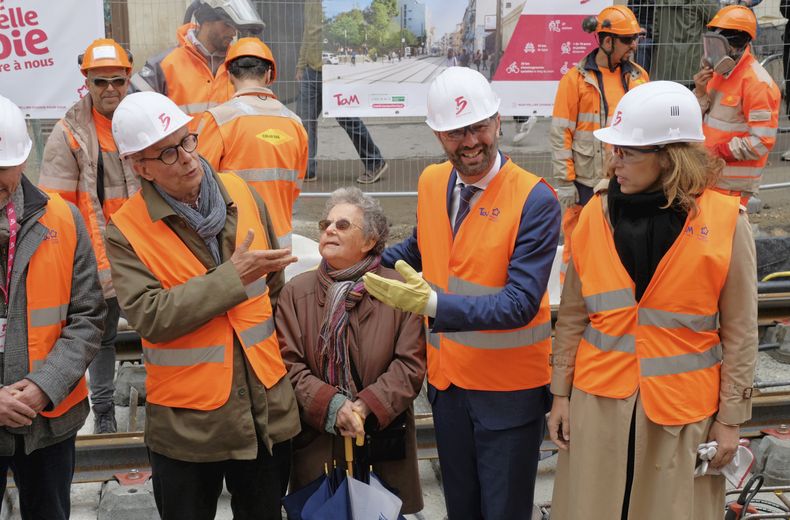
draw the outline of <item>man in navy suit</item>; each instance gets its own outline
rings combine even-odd
[[[448,162],[427,167],[419,181],[417,226],[412,237],[384,252],[382,264],[396,267],[406,280],[402,282],[365,274],[365,286],[370,294],[391,306],[428,316],[428,396],[432,406],[446,503],[449,519],[531,519],[534,485],[546,413],[550,403],[548,391],[551,323],[546,288],[558,241],[561,209],[552,189],[540,178],[518,167],[498,150],[499,99],[479,71],[454,66],[437,77],[429,88],[427,121],[448,156]]]

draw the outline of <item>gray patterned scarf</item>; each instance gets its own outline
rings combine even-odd
[[[204,173],[201,183],[197,210],[169,195],[155,183],[153,184],[157,191],[177,214],[183,218],[187,223],[205,242],[217,266],[221,263],[220,249],[218,235],[224,229],[227,213],[227,208],[218,185],[212,173],[211,167],[201,157],[200,161]]]

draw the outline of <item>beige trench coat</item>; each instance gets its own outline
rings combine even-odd
[[[571,396],[570,409],[571,448],[560,452],[552,502],[552,520],[620,519],[623,507],[630,429],[633,417],[635,439],[634,468],[628,520],[720,520],[724,514],[724,477],[693,478],[697,446],[706,440],[714,416],[684,426],[664,426],[653,423],[645,415],[638,392],[626,399],[612,399],[591,395],[574,388],[572,392],[575,357],[578,344],[588,319],[577,272],[571,262],[565,281],[553,348],[552,393],[556,396]],[[748,218],[742,213],[736,225],[730,268],[719,300],[720,318],[720,335],[723,348],[719,409],[715,417],[726,424],[741,424],[751,417],[751,389],[757,350],[757,314],[755,249]]]

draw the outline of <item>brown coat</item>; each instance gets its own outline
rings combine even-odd
[[[403,513],[420,511],[423,506],[416,455],[416,439],[412,404],[422,385],[426,369],[424,328],[419,316],[389,307],[366,295],[350,313],[348,332],[349,351],[365,388],[357,394],[369,407],[383,427],[404,411],[410,411],[407,426],[407,456],[405,460],[374,465],[374,469],[386,483],[397,489],[403,504]],[[331,465],[334,460],[343,461],[342,437],[327,433],[324,428],[329,404],[337,389],[320,379],[315,352],[324,311],[325,293],[314,270],[293,278],[283,289],[277,302],[276,319],[277,330],[283,355],[298,401],[303,431],[295,438],[291,482],[292,489],[299,489],[322,474],[325,463]],[[389,278],[400,278],[395,271],[381,267],[375,272]]]

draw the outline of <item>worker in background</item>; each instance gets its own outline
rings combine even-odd
[[[594,138],[593,131],[610,123],[615,105],[629,89],[648,81],[648,76],[644,69],[632,61],[640,35],[641,29],[633,12],[622,4],[603,8],[597,17],[586,18],[583,25],[585,31],[597,33],[598,46],[560,79],[554,105],[550,135],[554,176],[558,197],[564,212],[562,223],[564,243],[560,278],[563,282],[572,249],[570,238],[582,208],[592,196],[594,187],[603,177],[606,159],[604,146]]]
[[[709,189],[721,171],[722,161],[709,155],[703,144],[702,115],[692,91],[676,82],[656,81],[632,89],[620,100],[610,127],[595,131],[595,137],[612,146],[607,178],[583,210],[573,236],[573,255],[563,290],[552,354],[552,409],[548,423],[550,437],[560,448],[552,502],[552,520],[587,520],[595,510],[593,518],[631,520],[720,520],[725,503],[725,480],[722,474],[708,474],[707,468],[719,470],[732,461],[739,444],[739,425],[750,419],[752,387],[757,350],[757,293],[755,246],[749,222],[737,199]],[[745,476],[749,461],[737,469]]]
[[[417,224],[413,236],[383,253],[383,265],[395,266],[406,282],[379,277],[368,272],[363,279],[369,294],[393,307],[427,316],[428,398],[432,407],[448,519],[531,519],[539,448],[543,438],[544,419],[550,400],[548,392],[551,325],[547,286],[560,231],[560,208],[552,189],[543,180],[519,167],[498,150],[500,100],[482,74],[467,67],[451,67],[442,72],[429,86],[427,125],[433,130],[449,160],[426,168],[419,178]]]
[[[152,468],[155,501],[162,519],[213,520],[224,481],[230,493],[234,518],[280,519],[280,501],[287,485],[290,463],[290,439],[300,431],[297,403],[280,352],[273,322],[272,306],[283,284],[283,268],[296,260],[287,249],[279,249],[264,202],[242,179],[232,174],[217,174],[197,153],[197,136],[188,129],[190,119],[171,100],[155,92],[129,94],[117,109],[113,122],[113,134],[120,152],[141,178],[141,190],[113,215],[107,231],[109,256],[120,304],[131,326],[141,334],[146,372],[147,397],[145,435]]]
[[[230,99],[233,92],[224,63],[227,50],[239,31],[252,32],[262,32],[264,24],[248,0],[194,0],[186,11],[184,23],[177,31],[178,46],[148,60],[141,70],[133,76],[131,81],[133,91],[153,91],[169,96],[185,113],[199,116],[205,111]],[[196,129],[200,120],[195,118],[190,129]],[[190,22],[194,17],[195,23]]]
[[[751,54],[750,42],[756,38],[757,20],[750,8],[739,5],[729,5],[720,10],[707,26],[711,30],[703,36],[705,55],[702,68],[694,77],[696,95],[704,116],[705,143],[712,154],[722,158],[726,164],[721,176],[716,183],[716,188],[724,192],[741,197],[742,204],[746,205],[750,197],[757,193],[769,153],[775,144],[778,125],[778,114],[781,97],[779,89],[769,74]]]
[[[115,109],[127,93],[132,62],[127,52],[113,39],[99,39],[91,43],[80,58],[80,69],[86,78],[85,83],[88,94],[69,109],[64,117],[57,123],[46,144],[39,179],[39,187],[49,193],[57,193],[78,207],[86,224],[98,264],[100,281],[108,308],[100,350],[89,367],[91,397],[94,421],[93,432],[97,434],[117,432],[113,397],[116,362],[115,345],[120,311],[112,281],[105,246],[105,226],[112,214],[133,194],[139,189],[139,182],[129,167],[122,164],[111,131],[111,122]]]
[[[269,87],[276,79],[276,62],[269,47],[258,38],[241,38],[229,49],[226,64],[235,93],[231,100],[204,113],[199,130],[200,137],[198,151],[216,171],[232,171],[244,179],[258,192],[265,202],[281,247],[291,246],[293,205],[300,192],[307,165],[308,153],[307,134],[299,118],[279,101]]]
[[[70,516],[70,490],[75,464],[75,437],[89,414],[88,393],[85,378],[87,367],[99,348],[106,311],[89,234],[77,209],[56,194],[47,195],[32,184],[23,174],[32,145],[22,112],[9,100],[0,95],[0,293],[0,347],[3,369],[0,373],[0,471],[3,475],[0,496],[5,494],[7,472],[12,471],[18,492],[21,518],[67,520]]]

